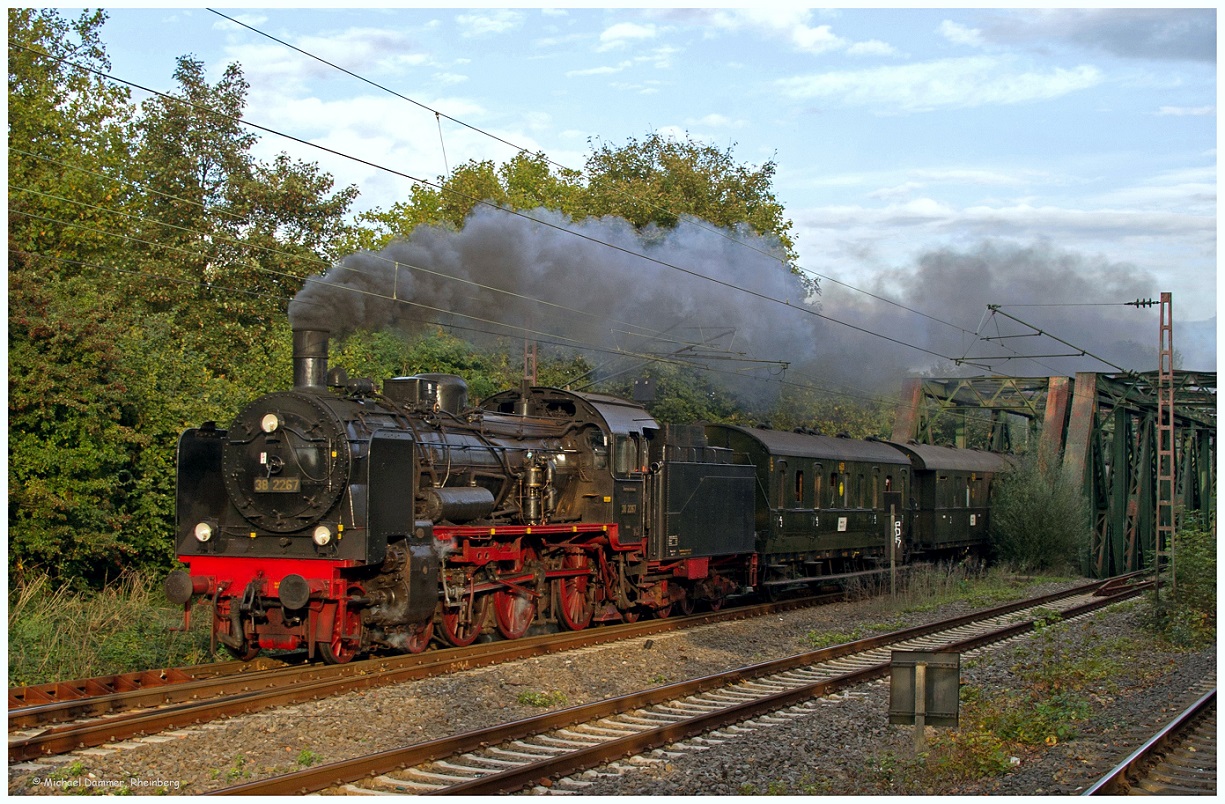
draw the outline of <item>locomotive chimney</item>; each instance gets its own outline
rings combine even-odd
[[[323,330],[299,329],[293,331],[293,348],[294,388],[299,389],[324,390],[327,382],[328,364],[327,356],[330,331]]]

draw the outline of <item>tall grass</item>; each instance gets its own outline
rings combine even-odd
[[[1029,586],[1047,580],[1051,581],[1068,580],[1074,576],[1049,574],[1044,576],[1020,575],[1012,568],[1003,566],[983,570],[972,564],[945,561],[937,563],[917,563],[909,565],[899,573],[896,594],[890,594],[888,578],[860,583],[860,578],[848,581],[848,595],[853,599],[868,597],[868,608],[884,614],[897,614],[933,610],[948,603],[963,602],[974,608],[987,608],[1024,597]]]
[[[160,668],[210,661],[207,618],[201,608],[193,612],[193,629],[187,633],[169,630],[182,625],[182,610],[166,602],[157,579],[132,573],[100,591],[82,593],[63,587],[56,589],[45,576],[19,585],[9,592],[8,633],[9,686],[21,686]]]

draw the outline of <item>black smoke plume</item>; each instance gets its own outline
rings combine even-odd
[[[540,209],[523,214],[482,206],[458,229],[426,225],[380,252],[351,254],[322,277],[310,280],[289,307],[293,327],[327,329],[337,337],[353,331],[443,325],[472,341],[510,338],[590,352],[593,362],[649,374],[649,355],[711,367],[711,379],[760,412],[776,400],[781,380],[837,392],[893,397],[905,375],[1004,375],[1040,377],[1116,369],[1093,356],[1127,369],[1146,371],[1156,367],[1158,312],[1121,306],[1122,301],[1159,296],[1153,277],[1134,266],[1061,250],[1048,243],[985,242],[968,250],[941,249],[920,256],[914,265],[882,275],[864,289],[894,305],[827,281],[818,304],[801,278],[789,270],[778,241],[746,231],[721,229],[689,219],[675,229],[639,231],[620,218],[573,221],[558,213]],[[1016,359],[1017,355],[1054,355],[1075,351],[1049,339],[1031,336],[982,341],[975,338],[1024,335],[1032,330],[986,311],[990,303],[1090,353],[1086,356]],[[807,266],[820,271],[820,257],[806,259]]]
[[[576,222],[548,209],[519,214],[484,206],[474,211],[460,231],[443,226],[422,226],[378,253],[364,252],[348,256],[321,278],[310,280],[289,306],[292,327],[329,329],[335,337],[359,329],[377,330],[389,326],[410,330],[430,323],[451,326],[468,339],[479,341],[481,335],[532,339],[547,344],[592,351],[597,362],[625,352],[623,366],[653,355],[711,365],[737,378],[763,376],[782,367],[730,359],[784,361],[810,350],[819,320],[811,314],[806,284],[788,268],[778,240],[690,220],[671,230],[637,230],[623,219],[589,219]]]

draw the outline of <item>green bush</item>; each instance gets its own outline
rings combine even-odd
[[[1181,528],[1176,534],[1174,542],[1175,558],[1176,597],[1180,606],[1203,616],[1206,625],[1215,630],[1216,604],[1216,588],[1217,570],[1215,533],[1194,526]]]
[[[1043,470],[1034,456],[1026,456],[1016,470],[998,480],[993,496],[990,529],[991,545],[997,559],[1008,563],[1021,572],[1076,566],[1088,543],[1091,530],[1091,510],[1087,499],[1079,489],[1062,481],[1058,473]]]
[[[1145,627],[1169,644],[1180,647],[1196,648],[1212,643],[1215,639],[1216,599],[1216,541],[1214,533],[1193,525],[1179,529],[1174,540],[1174,582],[1171,586],[1169,573],[1163,571],[1161,590],[1149,596],[1146,608],[1141,614]]]

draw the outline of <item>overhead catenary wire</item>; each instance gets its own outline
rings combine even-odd
[[[245,242],[213,232],[207,232],[73,199],[33,189],[10,185],[8,189],[27,193],[78,206],[164,227],[186,233],[228,242],[238,246],[338,270],[356,270],[340,264],[333,264],[313,256],[292,253],[262,245]],[[642,326],[524,294],[385,257],[373,252],[370,257],[395,266],[433,275],[448,280],[516,298],[525,301],[555,308],[564,312],[624,326],[638,331],[623,331],[629,335],[657,339],[662,333]],[[322,282],[318,277],[301,277],[255,265],[255,269],[302,282]],[[164,244],[132,238],[126,235],[93,228],[94,233],[123,237],[148,245],[168,247]],[[47,221],[66,225],[76,225],[69,222],[50,219]],[[689,343],[684,341],[674,341],[678,344]],[[16,214],[26,214],[16,209]]]
[[[1001,305],[993,304],[987,307],[994,314],[1001,315],[1033,330],[1035,334],[1050,338],[1070,348],[1077,350],[1076,354],[1039,355],[1036,357],[1089,357],[1115,369],[1121,373],[1128,374],[1134,373],[1086,350],[1003,311]],[[994,358],[998,359],[1015,359],[1013,358]],[[983,340],[991,340],[989,337]]]
[[[669,363],[700,368],[711,373],[739,376],[739,372],[722,370],[689,360],[668,360],[654,354],[643,354],[631,351],[607,349],[587,343],[561,343],[542,339],[540,342],[547,345],[562,346],[612,354],[621,357],[637,357],[646,362]],[[796,382],[783,379],[762,378],[765,382],[831,396],[870,402],[876,404],[897,404],[893,398],[886,399],[876,395],[864,392],[852,392],[834,389],[822,385]],[[456,330],[473,332],[482,334],[508,336],[507,332],[493,332],[472,327],[467,327],[451,322],[432,321],[424,320],[420,323],[432,323]],[[168,246],[160,242],[138,240],[128,235],[123,235],[103,230],[91,229],[91,231],[122,237],[147,245],[177,250],[193,256],[200,256],[193,252]],[[202,285],[214,290],[227,290],[224,286],[205,280],[188,280],[162,276],[161,278],[176,282]],[[522,330],[520,326],[496,321],[488,321],[493,325],[511,330],[513,335],[518,335]],[[236,292],[257,296],[261,295],[287,302],[287,297],[283,297],[238,289],[232,289]],[[298,276],[272,271],[261,266],[251,266],[257,270],[267,271],[297,281],[301,280]],[[41,219],[62,225],[89,229],[78,224],[46,218]],[[240,246],[270,251],[275,251],[262,246],[234,241]],[[206,236],[213,236],[215,233],[194,232]],[[793,376],[806,377],[802,372],[797,374],[793,371]],[[303,255],[294,254],[289,256],[303,258]],[[156,275],[142,274],[148,276],[156,278]],[[40,217],[23,213],[30,217]],[[405,300],[395,300],[406,304]],[[105,266],[97,266],[105,270]]]
[[[207,10],[239,26],[389,94],[434,114],[438,122],[440,142],[442,138],[441,122],[443,118],[462,127],[507,146],[522,154],[530,153],[529,149],[450,115],[346,68],[251,25],[209,7]],[[874,299],[967,334],[971,334],[961,326],[834,278],[796,264],[795,268],[804,274],[829,281]],[[725,230],[707,226],[696,219],[687,219],[677,214],[678,221],[716,234],[751,250],[776,260],[776,256],[730,235]],[[555,161],[542,153],[541,155],[550,166],[581,174],[579,170]],[[663,207],[648,199],[634,198],[638,203],[644,203],[653,209],[676,213]],[[444,167],[446,163],[445,143],[443,149]],[[777,260],[788,267],[793,266],[782,260]]]
[[[232,116],[112,75],[10,40],[10,46],[70,64],[79,69],[101,77],[246,126],[343,158],[348,159],[375,169],[460,196],[473,203],[487,206],[500,211],[614,250],[656,265],[672,270],[793,310],[914,350],[952,362],[954,357],[826,315],[806,305],[794,304],[789,299],[780,299],[670,263],[533,216],[522,211],[508,208],[446,189],[437,183],[355,156],[333,149],[240,117]]]
[[[9,253],[53,260],[80,267],[185,285],[202,286],[212,291],[231,292],[287,304],[293,297],[262,291],[256,291],[228,286],[214,282],[176,277],[140,270],[73,259],[59,255],[43,254],[10,247]],[[689,360],[673,359],[657,355],[603,347],[593,344],[583,344],[583,350],[611,355],[616,359],[638,359],[642,363],[656,363],[700,368],[711,373],[738,376],[738,372],[704,365]],[[760,381],[784,387],[789,387],[825,395],[878,404],[899,405],[898,400],[862,393],[852,393],[814,384],[765,376]],[[453,330],[497,337],[509,337],[507,333],[436,320],[422,319],[421,324],[440,326]],[[573,349],[573,344],[541,339],[540,344]],[[964,413],[969,420],[991,424],[991,418]],[[803,372],[792,372],[793,376],[807,377]]]
[[[771,302],[784,305],[829,321],[890,342],[908,347],[943,359],[956,361],[956,359],[932,350],[922,348],[910,343],[898,340],[862,327],[859,327],[819,313],[813,310],[802,308],[792,304],[790,300],[777,299],[764,294],[760,294],[687,269],[628,250],[569,230],[512,210],[508,210],[492,205],[503,211],[518,215],[543,225],[549,226],[592,241],[624,252],[645,260],[692,275],[696,277],[724,285],[733,290],[740,292],[746,292]],[[286,133],[239,118],[226,116],[243,125],[297,142],[306,146],[319,149],[393,174],[401,176],[410,180],[443,190],[444,188],[432,182],[347,154],[302,140]],[[75,65],[81,68],[106,79],[127,85],[193,108],[201,109],[207,107],[201,107],[179,98],[162,93],[152,89],[79,65]],[[17,43],[10,41],[10,45],[72,64],[69,60],[29,48]],[[898,304],[882,297],[868,294],[884,302],[898,306],[939,322],[940,320]],[[505,327],[519,333],[523,331],[523,327],[497,322],[489,322],[497,326]],[[848,396],[857,396],[813,386],[802,386],[814,390]],[[856,398],[871,399],[879,402],[879,398],[860,395]],[[954,325],[950,325],[967,334],[975,334]],[[971,363],[966,363],[970,365],[977,365],[981,368],[991,368],[988,366]],[[832,280],[853,289],[859,290],[836,280]],[[207,109],[210,114],[218,114],[215,110]],[[475,203],[484,203],[479,200],[468,198]],[[297,277],[293,277],[297,280],[302,281]],[[589,344],[586,348],[591,348]]]

